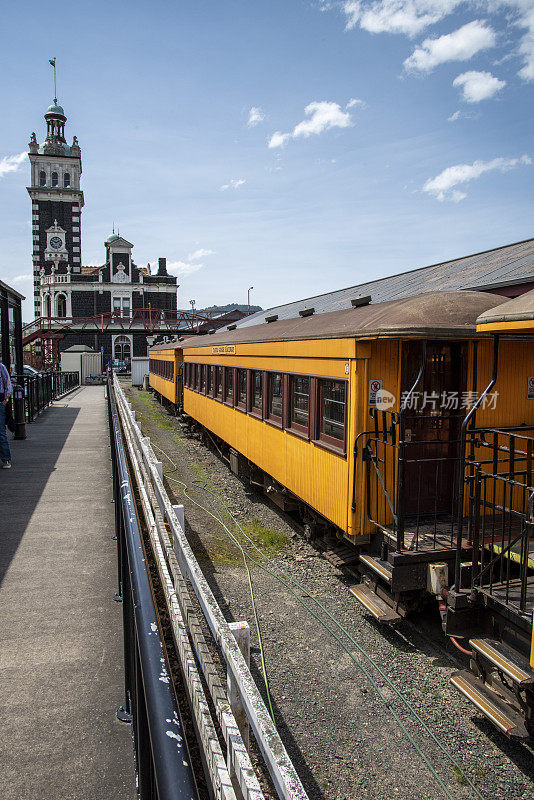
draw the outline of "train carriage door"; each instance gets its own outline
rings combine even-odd
[[[412,396],[407,397],[420,371],[422,356],[422,341],[412,341],[403,343],[401,386],[402,398],[408,399],[405,414],[405,515],[436,513],[455,514],[455,498],[461,425],[465,412],[464,404],[467,376],[467,344],[458,342],[428,341],[423,375]]]

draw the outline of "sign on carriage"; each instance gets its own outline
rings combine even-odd
[[[534,399],[534,376],[532,376],[527,378],[527,399]]]
[[[383,385],[383,380],[379,379],[373,379],[369,381],[369,402],[368,400],[370,406],[377,406],[377,394],[382,391]]]
[[[212,354],[217,355],[223,355],[234,354],[236,353],[236,349],[235,345],[224,345],[220,346],[214,346],[212,349]]]

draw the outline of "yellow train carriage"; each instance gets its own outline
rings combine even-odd
[[[152,389],[165,399],[177,409],[181,409],[183,398],[183,353],[180,345],[162,344],[149,348],[149,384]]]
[[[244,457],[351,541],[360,545],[381,527],[396,537],[398,521],[399,443],[397,433],[402,402],[415,386],[426,397],[467,386],[467,372],[478,314],[499,302],[495,296],[475,292],[441,292],[319,315],[307,312],[298,319],[282,320],[198,338],[184,343],[184,411]],[[410,409],[404,415],[404,434],[411,440],[413,456],[403,466],[404,493],[402,513],[406,516],[435,506],[435,483],[432,479],[439,464],[439,511],[450,510],[456,491],[454,470],[441,467],[443,450],[455,447],[448,439],[458,438],[458,425],[452,414],[437,412],[443,421],[439,427],[431,413]],[[433,447],[433,463],[421,473],[415,465],[424,447]],[[368,449],[369,438],[374,440],[371,453]]]
[[[478,400],[463,424],[467,534],[471,543],[470,560],[466,563],[459,552],[456,563],[454,589],[449,593],[446,629],[467,637],[471,655],[471,671],[461,671],[452,676],[452,683],[502,731],[512,738],[525,739],[534,734],[534,635],[533,624],[534,602],[534,290],[482,313],[477,321],[477,332],[494,336],[492,342],[484,341],[479,347],[482,362],[479,368],[474,367],[473,385],[477,387]],[[460,540],[464,523],[460,518],[458,536]]]

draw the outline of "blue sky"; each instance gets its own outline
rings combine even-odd
[[[254,286],[252,301],[265,307],[534,236],[533,94],[534,90],[534,0],[463,2],[455,0],[330,0],[184,0],[177,2],[56,3],[52,6],[32,1],[9,5],[3,16],[3,122],[0,132],[0,277],[31,297],[31,244],[27,146],[31,131],[44,140],[43,114],[52,97],[51,56],[58,59],[58,97],[67,114],[67,138],[77,135],[82,148],[85,206],[82,216],[82,264],[100,264],[113,222],[134,245],[134,259],[141,265],[165,255],[179,279],[179,306],[246,301],[248,286]]]

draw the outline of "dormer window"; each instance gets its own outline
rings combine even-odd
[[[41,186],[45,186],[46,184],[46,175],[45,171],[40,171],[39,176],[39,185]]]
[[[67,171],[65,174],[64,172],[63,181],[64,187],[67,188],[70,186],[70,175]]]
[[[58,173],[56,172],[52,172],[51,181],[52,187],[57,187],[59,182],[58,175]]]

